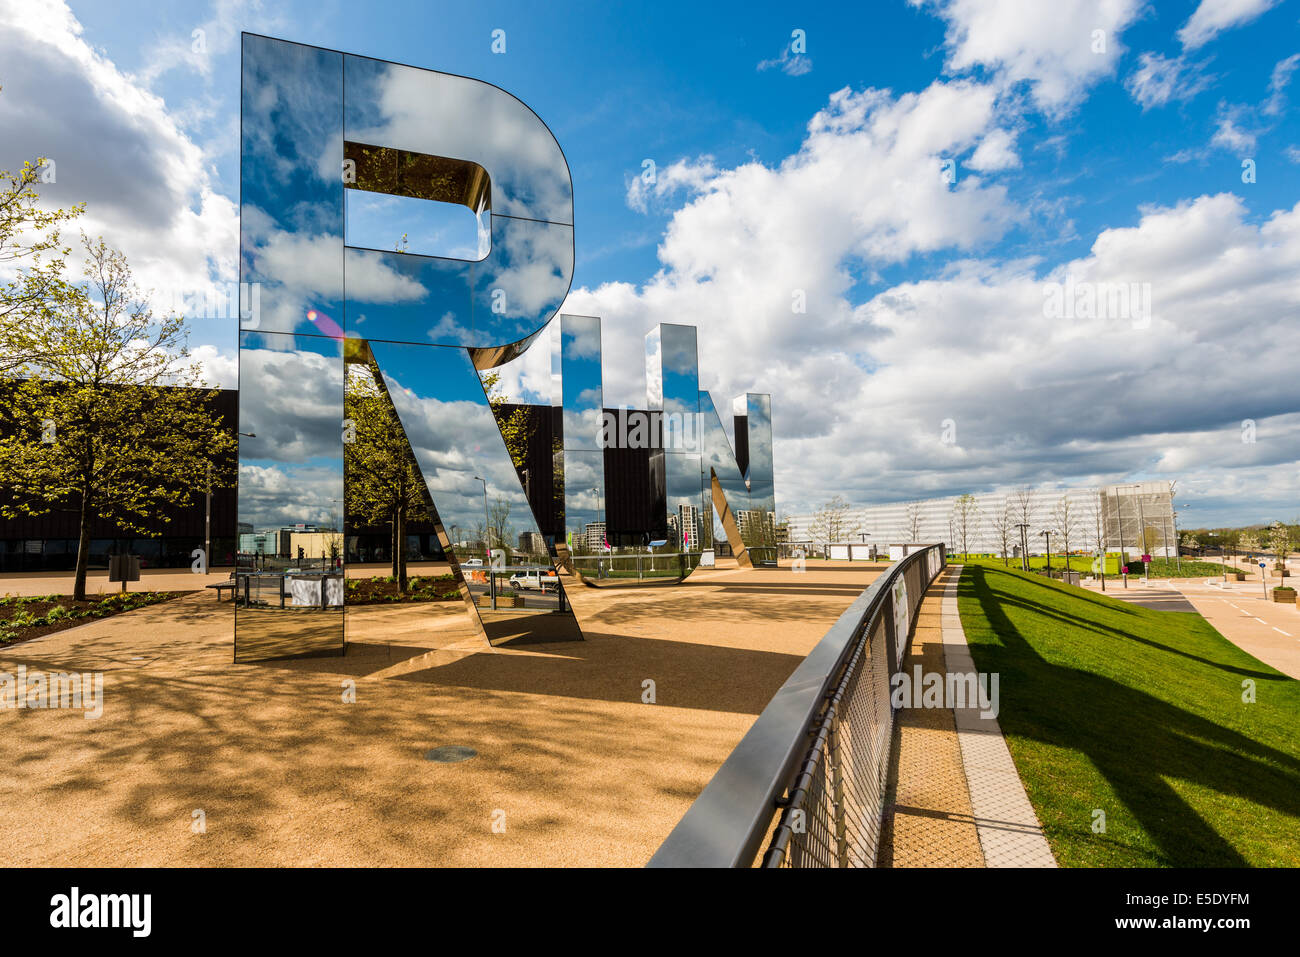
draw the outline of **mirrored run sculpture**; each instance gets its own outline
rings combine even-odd
[[[572,185],[565,157],[545,124],[513,95],[481,81],[248,34],[243,35],[241,155],[241,281],[258,290],[257,309],[241,314],[240,567],[237,572],[236,659],[344,651],[344,595],[363,597],[382,570],[345,572],[347,564],[391,564],[400,591],[410,559],[445,559],[451,578],[430,574],[417,591],[435,601],[457,591],[490,642],[528,636],[571,640],[582,637],[479,374],[520,354],[557,311],[571,284],[573,264]],[[467,249],[438,250],[439,225],[453,206],[473,219],[477,236]]]
[[[695,328],[666,323],[647,336],[648,408],[614,411],[603,407],[600,319],[557,314],[571,286],[574,262],[572,182],[566,160],[550,130],[528,107],[498,87],[471,79],[245,33],[242,66],[240,278],[251,306],[240,313],[240,475],[235,657],[246,660],[345,652],[354,612],[371,601],[461,601],[488,642],[579,639],[585,585],[682,578],[714,550],[714,512],[740,564],[759,564],[774,547],[770,401],[750,393],[733,404],[734,446],[708,393],[700,390]],[[491,371],[522,355],[550,324],[553,385],[551,405],[508,405],[492,392]]]

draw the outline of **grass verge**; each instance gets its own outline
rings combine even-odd
[[[1253,658],[1222,637],[1199,614],[1150,610],[1002,566],[1000,561],[967,564],[960,583],[958,610],[978,670],[1000,674],[1001,726],[1027,792],[1058,861],[1064,866],[1300,866],[1300,684]],[[1097,831],[1099,810],[1104,814],[1104,832]],[[1253,687],[1254,703],[1243,701]]]
[[[1179,562],[1154,555],[1149,570],[1151,578],[1193,578],[1222,577],[1224,569],[1222,564],[1185,558]],[[1069,569],[1085,575],[1093,575],[1099,570],[1093,557],[1073,555],[1069,559]],[[1111,555],[1106,558],[1105,575],[1113,577],[1119,577],[1121,566],[1117,555]],[[980,558],[971,559],[1005,567],[1020,568],[1020,558],[1000,559]],[[1139,556],[1129,555],[1130,577],[1140,577],[1143,569]],[[1229,571],[1239,571],[1250,577],[1258,572],[1258,566],[1252,568],[1243,561],[1234,566],[1229,565]],[[1031,570],[1045,569],[1047,562],[1044,556],[1030,556],[1029,563]],[[1050,567],[1057,573],[1065,567],[1065,558],[1059,555],[1052,555]],[[958,555],[953,560],[962,562],[962,557]]]

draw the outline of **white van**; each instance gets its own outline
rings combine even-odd
[[[517,571],[512,574],[509,580],[510,587],[517,590],[540,590],[544,592],[558,590],[559,584],[558,579],[554,572],[548,569],[528,569]]]

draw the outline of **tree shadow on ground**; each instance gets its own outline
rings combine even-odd
[[[1018,606],[1076,628],[1097,631],[1048,606],[996,590],[987,569],[968,565],[959,585],[961,597],[976,599],[1000,643],[973,642],[970,649],[980,671],[1000,674],[1004,700],[999,720],[1005,733],[1084,755],[1103,776],[1158,849],[1165,863],[1175,866],[1246,866],[1249,862],[1166,781],[1174,778],[1292,815],[1300,815],[1300,760],[1153,695],[1096,673],[1048,662],[1007,616],[1006,606]],[[1106,634],[1185,656],[1200,664],[1269,680],[1286,678],[1206,660],[1125,632],[1107,629]]]

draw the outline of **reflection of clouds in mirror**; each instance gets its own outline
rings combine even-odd
[[[242,180],[245,189],[258,189],[270,195],[284,191],[305,173],[331,185],[341,182],[342,145],[337,135],[342,101],[340,84],[333,83],[334,95],[330,96],[331,84],[321,80],[336,77],[341,65],[341,54],[255,36],[245,36],[243,51],[243,110],[241,136],[244,161]]]
[[[480,260],[492,244],[490,232],[467,207],[451,203],[351,189],[345,189],[346,241],[348,245],[367,248],[406,253],[472,261]]]
[[[648,409],[663,409],[662,359],[659,327],[656,327],[645,335],[646,357],[646,393]]]
[[[601,411],[597,406],[583,409],[563,409],[563,440],[565,449],[593,449],[600,448],[602,418]]]
[[[561,315],[563,343],[562,348],[564,356],[570,359],[590,359],[599,360],[601,356],[600,318],[596,317]]]
[[[695,327],[675,324],[662,324],[661,344],[662,356],[662,363],[665,374],[671,373],[686,376],[698,377],[697,338]]]
[[[303,350],[304,345],[315,345],[307,337],[255,336],[257,347],[241,349],[240,430],[257,436],[241,441],[240,462],[298,463],[339,454],[342,389],[342,358]]]
[[[510,523],[518,531],[537,531],[527,502],[494,417],[486,401],[446,400],[419,395],[393,376],[386,374],[384,378],[401,422],[445,526],[455,525],[472,529],[483,522],[483,487],[473,476],[486,478],[489,501],[503,499],[510,504]],[[430,357],[430,382],[421,389],[434,388],[452,368]],[[455,358],[466,366],[464,373],[478,378],[461,355]],[[377,357],[382,366],[383,354]]]
[[[462,324],[453,312],[447,311],[442,314],[438,321],[428,332],[428,337],[436,344],[451,344],[469,346],[474,340],[473,332]]]
[[[572,227],[522,221],[492,216],[492,254],[474,271],[474,284],[478,293],[475,318],[477,327],[485,326],[501,317],[540,322],[550,319],[561,304],[568,291],[574,259]],[[504,298],[493,299],[493,290],[504,291]],[[486,315],[480,317],[480,310],[486,310]],[[535,325],[525,329],[531,333]]]
[[[239,522],[253,525],[256,531],[272,530],[301,523],[328,527],[340,522],[339,503],[343,496],[342,473],[340,468],[324,465],[266,466],[242,463],[239,470]]]
[[[493,213],[572,224],[572,186],[568,168],[558,144],[543,122],[528,107],[504,91],[480,81],[407,66],[347,56],[347,134],[353,140],[476,162],[489,171]]]
[[[245,249],[245,256],[257,281],[277,283],[290,292],[318,296],[333,300],[343,297],[344,279],[341,236],[334,234],[307,235],[276,230],[259,242],[259,237],[250,236]],[[346,284],[349,296],[357,300],[376,303],[420,301],[428,293],[419,282],[396,271],[378,257],[354,257],[347,260]]]
[[[586,526],[592,523],[601,523],[605,521],[604,501],[605,483],[603,453],[598,451],[565,451],[564,456],[564,495],[565,529],[576,536],[585,534]]]

